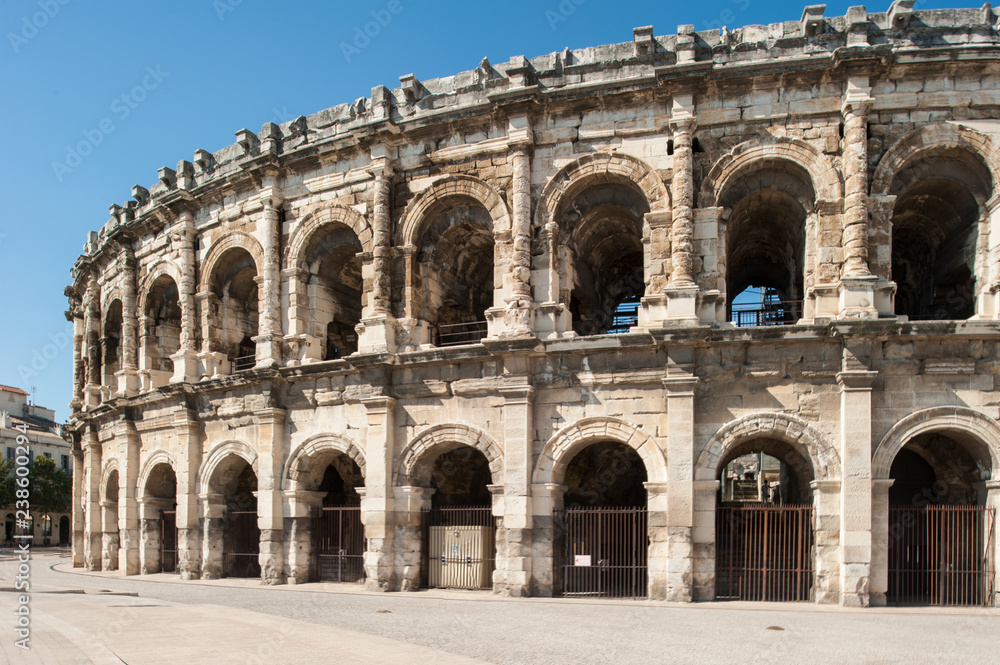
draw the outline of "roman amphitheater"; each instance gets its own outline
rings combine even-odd
[[[259,576],[264,584],[340,581],[386,591],[456,586],[514,596],[635,597],[674,601],[730,599],[876,605],[996,605],[996,516],[1000,498],[1000,22],[993,8],[916,10],[912,1],[898,0],[885,12],[824,16],[824,6],[807,6],[799,20],[700,33],[688,24],[663,37],[641,26],[623,43],[490,63],[438,80],[401,76],[399,86],[286,123],[237,131],[235,144],[160,169],[152,187],[136,186],[99,231],[90,233],[66,291],[75,332],[71,435],[75,449],[74,564],[129,575],[175,571],[182,579]]]

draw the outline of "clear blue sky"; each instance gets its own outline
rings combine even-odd
[[[584,0],[508,0],[504,2],[433,2],[429,0],[398,0],[398,14],[386,14],[391,0],[369,2],[229,0],[183,0],[172,2],[53,0],[0,0],[0,196],[0,383],[34,389],[35,403],[55,409],[60,420],[69,417],[72,351],[63,291],[87,233],[106,223],[108,205],[129,200],[132,185],[152,186],[159,166],[174,166],[200,148],[214,151],[235,141],[234,132],[244,126],[257,132],[265,121],[283,121],[366,96],[374,85],[398,86],[398,77],[411,72],[425,80],[475,68],[484,55],[497,64],[519,54],[532,57],[556,51],[632,40],[632,27],[653,24],[656,34],[673,34],[678,24],[694,24],[698,30],[800,19],[805,2],[781,0],[703,0],[697,3]],[[356,29],[372,19],[371,11],[392,17],[368,46],[346,56],[341,43],[354,41]],[[981,1],[923,0],[917,8],[979,6]],[[66,149],[83,141],[95,144],[91,153],[74,160]],[[843,15],[851,2],[831,2],[826,15]],[[145,83],[140,99],[121,100],[122,95]],[[885,12],[889,0],[868,9]]]

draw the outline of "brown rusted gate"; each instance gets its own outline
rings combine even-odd
[[[223,575],[229,577],[241,577],[252,578],[261,576],[259,560],[260,533],[256,511],[229,511],[225,521],[225,528],[223,540]]]
[[[176,510],[163,510],[161,514],[160,552],[161,572],[176,572],[178,563],[178,538],[176,522]]]
[[[422,511],[422,543],[424,564],[421,571],[421,583],[424,588],[490,589],[495,568],[495,545],[496,523],[491,506],[457,506],[453,507],[438,507]]]
[[[991,606],[995,604],[995,566],[996,510],[982,506],[952,505],[927,505],[923,506],[891,506],[889,510],[888,577],[887,602],[898,605]]]
[[[556,586],[564,596],[580,596],[614,598],[643,598],[647,596],[648,576],[648,513],[646,508],[574,508],[557,512],[555,516],[555,535],[557,542],[561,541],[561,554],[556,566]]]
[[[716,511],[716,563],[715,596],[717,600],[781,601],[806,601],[812,597],[814,570],[813,506],[809,505],[778,505],[738,502],[725,502],[718,505]]]
[[[363,559],[366,543],[359,505],[346,507],[320,507],[315,510],[312,523],[312,538],[311,579],[318,581],[362,583],[366,578]]]

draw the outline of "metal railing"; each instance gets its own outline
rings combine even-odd
[[[259,562],[260,544],[260,531],[258,525],[257,511],[229,511],[225,521],[225,530],[223,536],[223,576],[228,577],[244,577],[251,578],[260,576],[261,570]]]
[[[996,510],[983,506],[953,505],[927,505],[923,506],[889,506],[888,581],[887,602],[897,605],[992,606],[995,602],[995,540]]]
[[[253,369],[256,363],[256,359],[255,355],[236,357],[233,362],[234,366],[234,371],[240,372],[241,371],[245,371]]]
[[[318,581],[361,583],[365,580],[364,555],[366,543],[359,506],[319,507],[314,512],[312,527],[312,579]]]
[[[565,509],[554,514],[557,537],[561,542],[558,546],[557,586],[563,596],[614,598],[643,598],[647,597],[648,571],[648,512],[646,508],[610,508],[595,507]]]
[[[434,344],[439,347],[443,347],[477,343],[487,336],[488,329],[486,320],[471,322],[439,325],[434,328]]]
[[[748,305],[734,305],[731,310],[730,322],[739,327],[788,325],[794,324],[801,318],[803,301],[798,299],[791,301],[772,301],[762,305],[758,304]]]

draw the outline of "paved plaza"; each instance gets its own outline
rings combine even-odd
[[[262,587],[254,580],[182,581],[163,574],[124,579],[115,573],[86,573],[71,568],[66,552],[39,555],[32,561],[32,650],[16,649],[10,628],[0,641],[4,663],[22,664],[99,665],[339,663],[542,664],[717,663],[905,664],[993,663],[1000,648],[1000,610],[879,609],[853,610],[808,604],[711,603],[687,605],[658,602],[609,602],[588,600],[502,599],[487,593],[437,591],[381,594],[350,586],[318,583],[293,587]],[[17,600],[12,589],[15,564],[9,556],[0,556],[0,611],[9,618]]]

